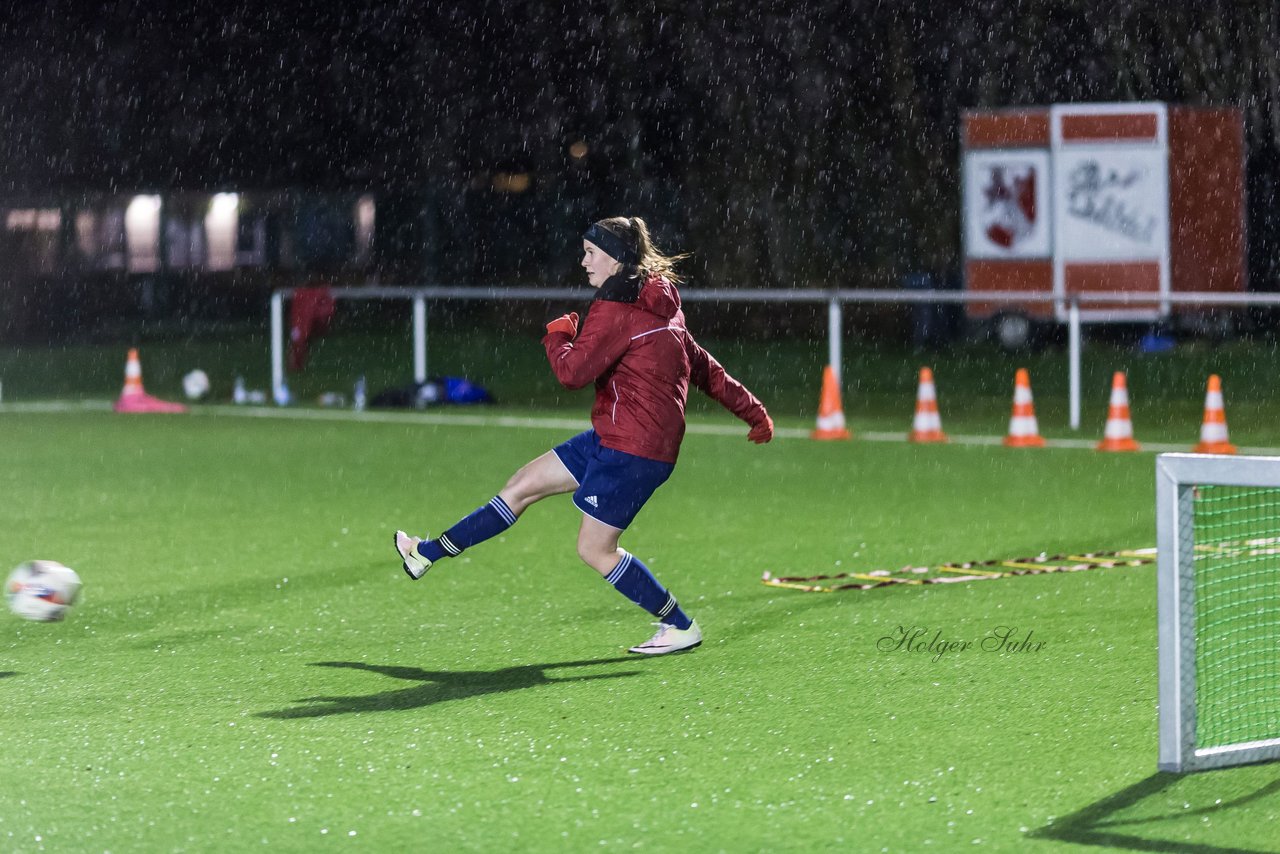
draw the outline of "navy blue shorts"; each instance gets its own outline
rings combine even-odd
[[[674,469],[674,464],[649,459],[601,446],[598,434],[592,429],[577,435],[552,449],[579,485],[573,496],[574,504],[584,513],[612,527],[625,530],[654,492],[667,480]]]

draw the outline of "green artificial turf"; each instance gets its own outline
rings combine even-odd
[[[206,408],[191,416],[0,413],[0,568],[49,557],[79,570],[84,598],[63,624],[0,619],[0,848],[13,851],[528,850],[1081,850],[1081,845],[1148,851],[1279,851],[1280,765],[1260,765],[1182,777],[1156,773],[1155,569],[1122,568],[937,586],[812,595],[762,586],[760,573],[804,574],[1061,551],[1153,546],[1152,455],[789,439],[756,448],[739,435],[689,435],[678,469],[623,538],[703,625],[707,641],[693,653],[642,660],[623,651],[650,633],[649,620],[575,558],[576,511],[563,496],[532,507],[513,530],[410,583],[390,548],[395,527],[437,532],[488,499],[518,465],[569,435],[571,428],[428,424],[413,416],[309,421]],[[937,655],[893,648],[892,638],[912,627],[975,646]],[[1018,651],[980,648],[1002,626],[1027,643]],[[697,415],[695,425],[730,423]]]

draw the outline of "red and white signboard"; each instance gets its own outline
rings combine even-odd
[[[1070,300],[1092,291],[1123,295],[1110,304],[1080,301],[1081,316],[1091,320],[1144,321],[1166,317],[1172,308],[1168,294],[1191,292],[1239,292],[1245,289],[1244,153],[1242,112],[1236,108],[1191,107],[1158,103],[1080,104],[969,111],[963,118],[963,229],[966,288],[972,292],[1018,291],[1054,297],[1052,303],[969,302],[967,314],[980,320],[1010,311],[1043,320],[1065,320]]]
[[[1050,132],[1053,168],[1052,216],[1055,296],[1065,298],[1055,306],[1059,320],[1065,320],[1066,296],[1091,291],[1150,293],[1153,299],[1110,305],[1091,304],[1081,309],[1083,318],[1098,320],[1153,320],[1167,313],[1170,282],[1168,123],[1164,104],[1126,104],[1057,105],[1050,108]]]
[[[1048,151],[1028,149],[995,149],[969,152],[964,160],[965,235],[966,255],[971,258],[992,259],[1043,258],[1051,254],[1050,182],[1049,157]]]

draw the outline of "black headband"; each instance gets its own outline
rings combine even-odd
[[[599,224],[595,223],[590,226],[583,235],[583,239],[591,242],[611,257],[625,265],[635,265],[639,259],[635,249],[631,248],[625,240]]]

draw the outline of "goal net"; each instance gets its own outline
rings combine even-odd
[[[1280,758],[1280,458],[1234,457],[1167,453],[1156,458],[1159,628],[1159,769],[1176,773]]]

